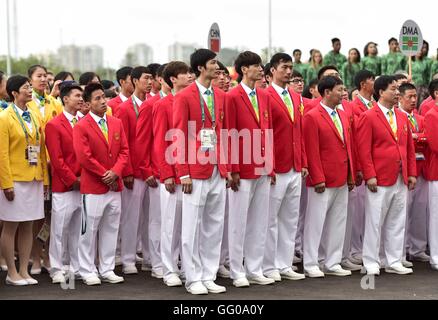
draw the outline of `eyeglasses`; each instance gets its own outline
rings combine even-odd
[[[291,82],[295,84],[303,83],[304,85],[304,80],[302,79],[292,79]]]

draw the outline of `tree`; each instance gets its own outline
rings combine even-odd
[[[267,48],[263,48],[261,52],[261,57],[264,64],[268,63],[270,60],[272,56],[269,56],[268,51],[269,53],[269,48],[265,47]],[[274,53],[285,52],[285,49],[282,47],[272,47],[272,55],[276,54]]]

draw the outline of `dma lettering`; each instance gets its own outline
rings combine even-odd
[[[223,305],[219,305],[217,311],[219,315],[261,315],[264,307],[263,305],[259,306],[260,305],[227,305],[229,306]]]

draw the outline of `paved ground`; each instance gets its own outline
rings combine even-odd
[[[106,284],[96,287],[87,287],[80,281],[76,281],[74,290],[64,290],[58,285],[51,284],[48,274],[43,274],[35,278],[41,283],[36,286],[19,288],[6,286],[4,282],[6,274],[0,272],[0,300],[16,299],[37,300],[43,299],[58,300],[191,300],[199,301],[214,300],[237,300],[241,301],[246,300],[345,300],[349,299],[358,300],[413,300],[417,299],[432,300],[438,300],[438,272],[431,269],[427,263],[415,263],[413,275],[403,276],[382,273],[380,277],[375,277],[374,290],[363,290],[361,286],[362,275],[356,273],[350,277],[343,278],[327,276],[323,279],[307,279],[300,281],[287,281],[271,286],[254,286],[244,289],[234,288],[230,280],[218,280],[218,283],[226,286],[228,291],[226,294],[195,297],[188,294],[184,288],[168,288],[159,280],[151,278],[149,273],[142,272],[137,275],[125,277],[125,283],[117,285]]]

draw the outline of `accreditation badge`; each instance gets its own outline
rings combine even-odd
[[[29,145],[26,149],[26,159],[27,159],[30,166],[37,166],[38,164],[38,160],[40,152],[40,146],[33,145]]]
[[[217,138],[216,133],[214,129],[202,129],[200,130],[201,150],[204,151],[214,151],[216,146],[217,140]]]

